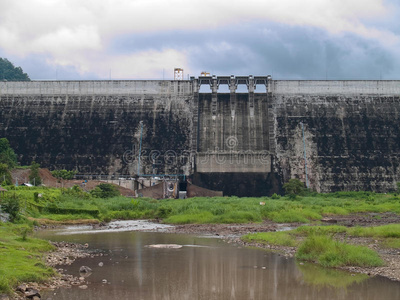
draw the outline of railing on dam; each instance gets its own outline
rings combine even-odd
[[[230,92],[233,93],[238,89],[238,85],[245,85],[249,93],[253,93],[257,85],[265,85],[266,90],[268,90],[268,84],[271,79],[271,75],[263,76],[251,76],[253,75],[245,76],[236,76],[232,75],[230,76],[201,76],[197,78],[193,77],[190,78],[193,83],[193,90],[195,93],[200,91],[201,85],[209,85],[213,93],[217,93],[220,85],[228,85]]]

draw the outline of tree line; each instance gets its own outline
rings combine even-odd
[[[13,81],[30,81],[30,79],[26,72],[25,74],[21,67],[15,67],[8,59],[4,58],[0,58],[0,80]]]

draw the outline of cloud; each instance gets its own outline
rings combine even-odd
[[[395,1],[371,0],[249,0],[245,1],[231,0],[212,1],[208,0],[113,0],[1,0],[0,5],[0,50],[7,56],[23,61],[37,54],[52,69],[59,68],[80,78],[93,77],[108,78],[110,68],[114,78],[140,78],[159,77],[163,69],[171,70],[175,67],[183,67],[186,73],[197,72],[203,66],[211,71],[232,73],[236,71],[242,74],[253,73],[252,69],[270,68],[279,61],[281,67],[304,71],[295,76],[303,76],[306,69],[314,67],[323,59],[323,50],[314,52],[307,44],[324,50],[325,35],[336,42],[348,42],[347,37],[364,40],[376,45],[381,50],[373,52],[380,55],[398,47],[399,43],[397,15],[398,5]],[[344,56],[367,48],[348,45],[343,48],[340,44],[336,49]],[[300,34],[304,40],[291,36],[292,40],[279,36],[290,32]],[[259,52],[261,48],[269,53],[269,59],[265,59]],[[322,33],[315,36],[306,36],[311,32]],[[316,61],[304,60],[313,56]],[[260,59],[266,63],[262,66],[258,63]],[[277,46],[271,45],[269,41],[274,41]],[[215,66],[210,70],[210,63]]]
[[[123,55],[106,55],[100,54],[95,56],[92,60],[88,60],[86,55],[77,55],[68,59],[68,61],[56,60],[55,63],[66,67],[70,65],[79,66],[77,70],[80,76],[85,76],[85,73],[90,72],[94,73],[102,79],[133,79],[161,79],[163,76],[163,71],[167,70],[166,76],[171,80],[173,68],[183,65],[187,65],[187,57],[184,53],[171,49],[155,50],[141,51]]]

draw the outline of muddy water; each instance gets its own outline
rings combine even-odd
[[[79,266],[86,265],[93,269],[93,274],[86,278],[87,289],[83,290],[76,286],[49,291],[42,294],[42,299],[108,299],[152,299],[156,300],[163,299],[179,300],[184,299],[280,299],[400,299],[400,283],[381,278],[369,278],[365,275],[352,274],[317,267],[311,264],[298,264],[293,260],[261,250],[241,248],[227,243],[220,239],[163,233],[122,231],[92,233],[86,229],[79,232],[71,228],[67,230],[75,233],[67,235],[56,232],[41,232],[40,236],[56,241],[65,241],[83,243],[89,243],[91,249],[101,249],[105,255],[98,257],[78,260],[72,265],[66,267],[68,274],[79,276]],[[184,245],[178,249],[167,249],[147,247],[156,244],[171,244]],[[102,268],[98,263],[103,263]]]

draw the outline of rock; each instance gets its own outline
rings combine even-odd
[[[81,289],[86,289],[89,287],[86,285],[82,285],[78,287]]]
[[[105,264],[102,262],[101,262],[97,265],[101,267]]]
[[[107,281],[108,280],[104,279],[103,278],[102,283],[107,283]]]
[[[178,249],[183,247],[182,245],[172,244],[152,244],[154,245],[150,245],[147,247],[154,248],[161,248],[174,249]]]
[[[9,300],[9,297],[5,294],[0,294],[0,300]]]
[[[39,300],[42,299],[38,296],[35,296],[31,299],[34,300]]]
[[[330,218],[326,217],[324,218],[322,218],[321,221],[327,223],[337,223],[337,220],[335,219]]]
[[[92,272],[92,269],[86,266],[81,266],[79,270],[80,273],[88,273]]]
[[[40,294],[38,290],[33,288],[27,288],[25,292],[25,296],[28,298],[33,298],[34,296],[38,296],[40,299]]]
[[[22,284],[18,286],[16,290],[21,292],[25,293],[25,292],[27,288],[28,287],[24,284]]]

